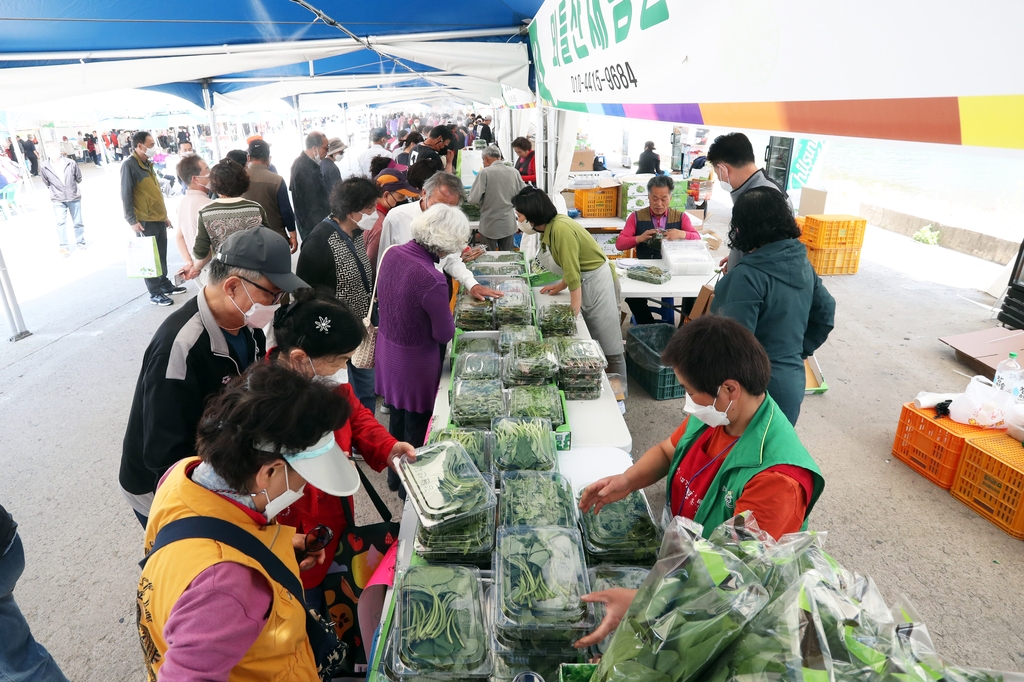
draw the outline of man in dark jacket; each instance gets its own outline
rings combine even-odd
[[[305,149],[292,164],[289,186],[292,195],[297,227],[300,237],[304,240],[320,222],[330,214],[327,185],[320,168],[320,161],[327,156],[329,144],[328,139],[322,132],[311,131],[305,141]]]
[[[262,328],[271,322],[283,293],[308,286],[291,272],[291,254],[287,240],[269,228],[256,227],[231,234],[209,266],[209,281],[202,291],[167,318],[157,331],[145,353],[124,438],[119,480],[122,492],[142,524],[146,524],[157,484],[168,468],[181,459],[195,455],[196,429],[208,398],[253,363],[264,357],[266,341]]]

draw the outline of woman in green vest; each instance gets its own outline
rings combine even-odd
[[[597,513],[605,505],[622,499],[632,492],[667,480],[665,524],[675,516],[683,516],[701,524],[706,539],[718,525],[749,509],[760,528],[776,538],[806,528],[807,518],[825,486],[820,470],[798,438],[792,425],[766,390],[772,370],[767,355],[751,331],[733,319],[708,314],[685,325],[675,333],[661,356],[686,390],[685,419],[672,435],[652,448],[622,474],[601,479],[586,487],[579,506],[583,513]],[[580,648],[600,641],[615,628],[632,599],[631,591],[611,590],[586,596],[585,600],[606,602],[609,614],[595,632],[576,643]]]

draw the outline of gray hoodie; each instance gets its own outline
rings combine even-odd
[[[732,190],[730,194],[734,205],[741,195],[747,191],[757,187],[770,187],[778,191],[782,191],[778,185],[768,177],[763,169],[759,169],[739,187]],[[729,271],[742,259],[744,254],[737,249],[730,249],[728,265]],[[795,213],[792,203],[788,195],[784,193],[791,212]]]
[[[40,174],[45,185],[50,189],[51,201],[58,203],[75,201],[81,199],[81,194],[78,185],[82,180],[81,170],[75,161],[65,156],[50,158],[41,168]]]

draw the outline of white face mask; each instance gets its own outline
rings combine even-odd
[[[305,484],[297,491],[291,490],[288,480],[288,467],[286,463],[284,468],[286,484],[286,490],[275,499],[271,500],[266,488],[256,495],[262,494],[267,497],[268,502],[264,514],[269,521],[276,517],[279,513],[302,498]]]
[[[314,160],[318,163],[320,163],[322,159],[321,158],[319,150],[318,149],[314,151]]]
[[[706,406],[702,406],[695,404],[688,393],[685,397],[684,412],[711,427],[725,426],[731,423],[727,413],[734,401],[730,401],[725,411],[720,411],[715,408],[715,403],[720,392],[721,387],[719,387],[715,400],[712,404]]]
[[[531,235],[537,233],[531,224],[527,220],[519,221],[517,219],[517,225],[520,230],[526,235]]]
[[[158,151],[156,146],[152,147],[146,149],[146,158],[150,159],[154,158]]]
[[[727,174],[720,172],[718,174],[719,179],[719,183],[726,191],[732,193],[733,189],[732,185],[729,183],[728,179]]]
[[[343,367],[331,375],[321,375],[317,373],[311,359],[307,357],[314,375],[313,381],[323,384],[329,388],[334,388],[339,385],[349,383],[348,372],[347,366]]]
[[[374,227],[378,217],[378,213],[375,209],[371,214],[363,214],[361,218],[357,222],[358,227],[364,231],[368,231]]]
[[[245,325],[253,329],[262,329],[272,322],[277,309],[280,308],[280,304],[266,305],[254,302],[246,287],[244,282],[241,283],[252,305],[248,311],[242,311],[234,301],[230,299],[235,306],[243,315]]]

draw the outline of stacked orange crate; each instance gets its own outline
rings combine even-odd
[[[956,423],[947,417],[936,420],[936,411],[930,408],[919,409],[911,402],[903,405],[892,450],[893,456],[902,461],[921,475],[943,488],[948,490],[953,484],[962,453],[965,447],[966,438],[984,432],[984,428]]]
[[[610,188],[576,189],[574,193],[575,207],[581,211],[582,218],[597,218],[616,217],[618,210],[619,187]]]
[[[1014,538],[1024,539],[1024,446],[1018,441],[1002,432],[994,432],[968,438],[961,458],[955,481],[950,491],[952,496]]]
[[[851,215],[807,215],[800,226],[802,234],[800,238],[807,248],[809,260],[817,273],[822,275],[855,274],[859,268],[860,253],[866,228],[866,220]]]

